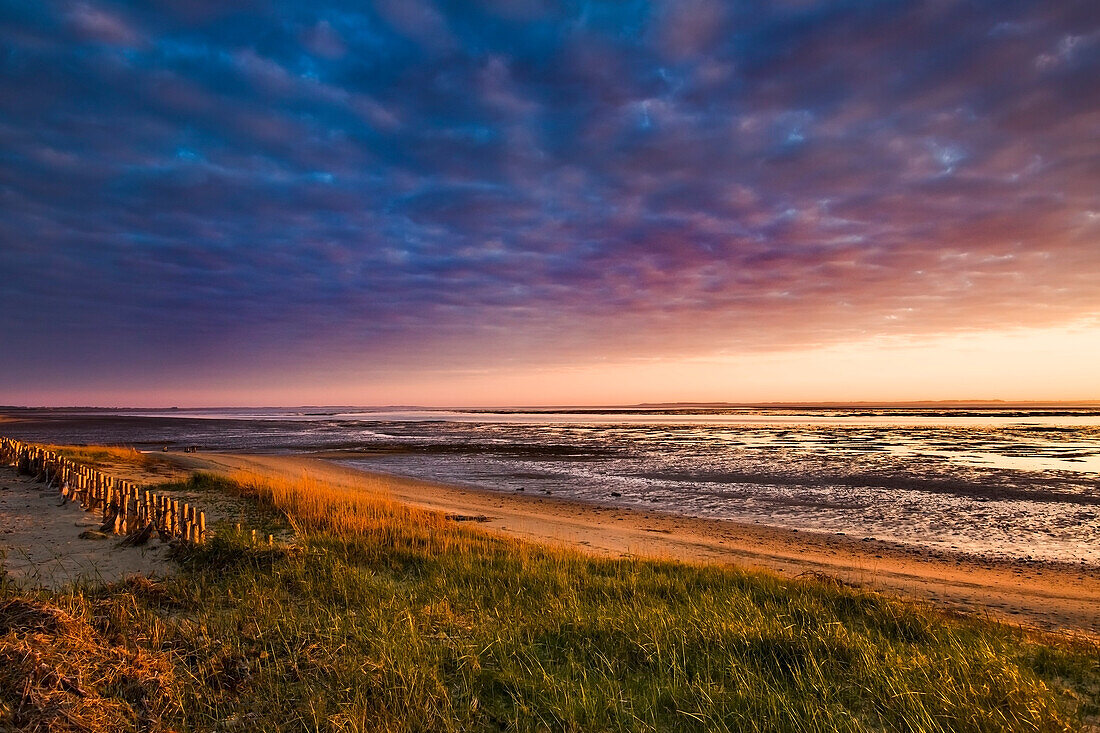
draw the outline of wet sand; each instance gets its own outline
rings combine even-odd
[[[317,457],[207,453],[171,455],[184,468],[220,471],[244,469],[291,477],[304,475],[352,487],[377,488],[381,480],[389,494],[403,502],[457,516],[478,518],[477,526],[528,540],[576,548],[599,555],[654,557],[771,570],[789,577],[822,573],[848,583],[935,604],[946,609],[981,614],[1030,627],[1100,637],[1100,566],[1063,563],[990,559],[959,553],[941,553],[875,540],[797,531],[719,520],[690,518],[658,512],[618,509],[524,493],[503,494],[354,470]]]

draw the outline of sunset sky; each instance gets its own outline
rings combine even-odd
[[[686,400],[1100,399],[1100,4],[1095,0],[951,2],[723,2],[716,0],[569,2],[502,0],[271,3],[206,0],[129,3],[5,2],[0,19],[0,405],[594,404]]]

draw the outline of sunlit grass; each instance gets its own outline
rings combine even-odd
[[[47,445],[46,448],[57,452],[69,459],[88,466],[99,468],[121,464],[136,467],[142,467],[150,465],[153,461],[152,457],[129,446],[94,445],[90,446],[69,446]]]
[[[186,476],[188,471],[178,466],[172,459],[157,452],[153,453],[139,451],[132,446],[118,445],[47,445],[46,447],[69,459],[119,478],[126,478],[142,483],[153,481],[162,481],[169,477]]]
[[[146,686],[107,685],[96,693],[124,703],[119,719],[137,720],[148,709],[179,730],[378,730],[1043,731],[1080,730],[1082,716],[1097,716],[1100,653],[1092,644],[1036,637],[992,622],[949,617],[924,607],[841,586],[719,567],[637,559],[601,559],[503,538],[394,501],[381,486],[357,488],[241,471],[228,479],[205,474],[192,478],[194,487],[252,497],[272,515],[283,515],[298,530],[294,545],[252,546],[249,536],[226,530],[206,546],[181,553],[182,574],[157,584],[142,582],[47,599],[97,631],[96,643],[117,644],[171,664],[165,690],[153,701]],[[8,630],[7,643],[50,643],[45,639]]]
[[[230,473],[227,478],[239,494],[251,497],[283,513],[299,532],[319,531],[345,537],[362,537],[375,535],[380,532],[392,532],[397,527],[405,528],[416,527],[422,532],[442,532],[447,528],[443,515],[402,504],[391,497],[384,480],[366,476],[353,487],[322,482],[306,475],[299,477],[272,476],[253,471],[238,470]]]

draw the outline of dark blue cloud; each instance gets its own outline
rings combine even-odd
[[[1055,323],[1100,313],[1100,149],[1096,142],[1100,106],[1100,10],[1094,2],[659,2],[525,2],[223,3],[196,1],[166,3],[63,2],[4,5],[0,36],[0,313],[7,401],[38,379],[110,380],[112,373],[174,375],[197,369],[239,371],[361,359],[382,365],[474,364],[487,358],[564,359],[819,343],[870,335]]]

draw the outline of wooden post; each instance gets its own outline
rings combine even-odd
[[[117,534],[131,534],[136,531],[160,531],[163,538],[172,537],[195,543],[203,543],[209,538],[205,513],[194,506],[152,492],[131,481],[116,478],[89,466],[81,464],[43,446],[28,444],[0,436],[0,463],[14,466],[18,472],[31,475],[59,493],[63,503],[79,502],[84,511],[101,511],[102,527]],[[254,546],[258,540],[256,530],[250,530],[250,539]],[[273,534],[267,536],[268,546],[273,546]],[[242,532],[241,524],[236,524],[236,533]]]

